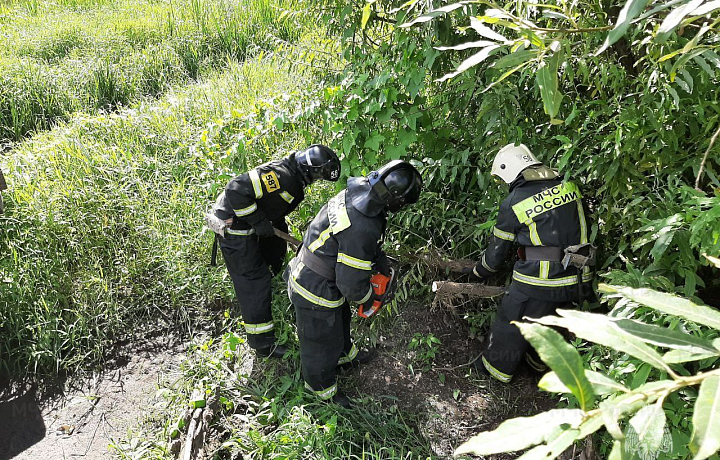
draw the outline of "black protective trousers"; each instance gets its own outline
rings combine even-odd
[[[280,272],[287,250],[286,242],[276,236],[261,238],[254,234],[246,236],[234,235],[227,235],[219,241],[225,263],[234,285],[236,296],[245,326],[249,346],[254,349],[266,348],[275,344],[274,325],[271,306],[272,294],[271,280],[273,276]],[[275,227],[287,231],[287,227],[284,222],[273,223]]]
[[[572,308],[572,302],[552,302],[530,297],[515,290],[511,287],[499,306],[495,320],[490,328],[490,332],[486,340],[486,346],[481,357],[482,363],[492,377],[503,382],[509,382],[515,373],[518,366],[525,357],[533,367],[542,362],[516,326],[510,323],[514,321],[520,321],[523,317],[538,318],[556,313],[556,309],[567,308]]]
[[[295,304],[298,340],[299,338],[302,372],[306,386],[322,399],[330,399],[337,391],[336,375],[337,367],[343,356],[353,356],[353,346],[350,334],[351,312],[348,302],[339,307],[330,309],[308,308]]]

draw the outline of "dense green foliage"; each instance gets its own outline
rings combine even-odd
[[[367,171],[390,158],[409,157],[422,164],[429,189],[418,206],[394,222],[396,247],[401,253],[428,246],[439,247],[454,255],[477,254],[494,221],[497,204],[507,192],[489,179],[490,162],[498,148],[508,142],[524,142],[543,160],[581,184],[595,217],[591,238],[601,250],[601,275],[614,282],[700,296],[717,303],[720,279],[703,254],[720,254],[720,215],[719,146],[711,140],[720,127],[718,37],[715,18],[689,14],[682,30],[666,25],[667,12],[649,11],[622,35],[623,21],[610,34],[609,49],[602,49],[622,5],[549,3],[539,6],[528,3],[465,2],[429,13],[423,1],[337,3],[325,20],[344,38],[344,56],[350,63],[336,85],[326,90],[324,103],[310,116],[322,116],[324,131],[334,139],[334,146],[345,153],[348,175]],[[626,353],[610,353],[599,347],[590,347],[583,358],[591,369],[601,369],[633,388],[665,375]],[[676,441],[672,455],[687,456],[694,392],[686,391],[663,400],[670,414],[668,421]],[[676,330],[691,326],[641,307],[627,314],[634,318]],[[685,373],[714,367],[716,358],[710,358],[699,368],[692,363],[681,367]],[[713,333],[690,327],[699,337],[715,338]],[[606,455],[612,443],[601,448]]]
[[[422,168],[427,190],[416,207],[391,219],[389,250],[400,255],[437,247],[450,256],[477,257],[494,222],[496,208],[507,192],[490,178],[489,166],[498,148],[508,142],[524,142],[544,161],[580,183],[595,215],[592,238],[601,251],[601,275],[614,283],[655,288],[716,303],[720,284],[716,271],[702,255],[720,256],[720,144],[710,143],[720,124],[717,10],[686,18],[683,27],[661,32],[668,11],[657,11],[628,26],[624,37],[615,28],[609,48],[599,53],[623,5],[597,1],[549,4],[466,2],[451,12],[428,13],[428,1],[324,1],[321,5],[297,4],[289,15],[267,0],[246,1],[248,7],[236,10],[223,2],[118,0],[62,0],[52,3],[26,0],[0,7],[0,139],[16,139],[58,123],[54,129],[21,142],[1,161],[10,185],[0,239],[0,373],[44,375],[83,369],[102,360],[110,343],[142,323],[161,318],[180,324],[210,304],[233,299],[222,271],[206,267],[211,237],[203,230],[201,216],[226,181],[241,170],[312,142],[327,142],[343,155],[343,177],[362,174],[392,158],[408,158]],[[238,357],[232,332],[221,342],[201,347],[188,364],[179,387],[170,387],[172,417],[197,385],[232,402],[247,394],[256,428],[231,435],[227,450],[247,449],[263,457],[270,449],[300,459],[306,449],[328,449],[328,455],[386,458],[390,453],[347,428],[367,420],[389,425],[391,455],[404,457],[403,442],[412,430],[399,414],[306,412],[298,375],[278,382],[239,382],[228,369]],[[667,377],[669,369],[653,367],[625,349],[614,351],[577,339],[586,368],[603,373],[631,390]],[[663,399],[678,458],[688,455],[696,393],[689,383]],[[630,308],[621,300],[613,313],[712,342],[717,332],[645,307]],[[301,229],[332,190],[317,186],[292,220]],[[672,363],[672,372],[682,377],[717,367],[714,354],[699,361]],[[562,403],[590,410],[599,398],[577,398],[578,388],[560,379],[571,394]],[[424,290],[418,269],[400,290],[413,296]],[[390,309],[370,326],[374,335],[389,323]],[[289,319],[287,299],[278,294],[274,309]],[[299,24],[317,18],[317,32],[308,38]],[[144,447],[158,456],[168,454],[159,440]],[[333,435],[352,441],[351,447],[327,444]],[[412,438],[413,456],[427,451],[421,440]],[[615,444],[606,436],[600,452],[609,453]],[[292,327],[283,325],[281,339],[291,339]],[[649,4],[635,0],[636,17]],[[172,420],[168,415],[157,422],[166,429]],[[259,53],[258,46],[274,50],[270,57]],[[275,38],[301,40],[297,47]]]
[[[546,391],[572,394],[579,405],[578,409],[555,410],[527,417],[506,421],[495,430],[478,434],[458,449],[456,454],[469,453],[480,455],[529,449],[521,458],[555,458],[576,441],[591,435],[603,426],[613,437],[612,448],[607,457],[614,460],[635,458],[687,458],[692,454],[695,459],[717,458],[716,452],[720,449],[720,406],[716,403],[720,398],[720,370],[710,367],[720,354],[720,340],[711,341],[688,333],[630,319],[632,313],[639,305],[710,328],[710,335],[717,336],[720,325],[720,312],[707,306],[697,305],[687,300],[647,289],[636,289],[602,285],[601,290],[622,300],[609,316],[569,310],[558,310],[558,315],[541,318],[530,324],[519,324],[521,331],[552,370],[541,379],[539,386]],[[645,382],[640,370],[628,387],[601,373],[585,369],[580,355],[559,333],[547,326],[566,328],[580,338],[601,344],[631,356],[648,368],[661,370],[662,380]],[[699,386],[697,397],[691,414],[683,414],[685,421],[692,419],[692,437],[684,438],[682,429],[666,430],[666,417],[678,417],[673,411],[667,415],[664,409],[667,400],[687,401],[694,386]],[[688,375],[687,370],[673,365],[700,361],[698,374]],[[621,428],[622,421],[627,418],[625,427]],[[670,350],[661,355],[661,348]]]
[[[276,2],[261,0],[236,2],[195,0],[163,1],[132,0],[43,2],[22,0],[0,8],[0,140],[19,140],[28,133],[49,128],[58,120],[66,119],[76,111],[95,112],[125,106],[144,95],[158,95],[175,85],[192,80],[212,69],[224,66],[230,60],[238,60],[261,47],[272,49],[277,40],[295,40],[303,29],[295,22],[281,20],[284,9],[293,6],[293,1]]]
[[[352,7],[340,2],[327,20],[345,39],[344,54],[350,63],[336,86],[325,91],[325,104],[310,116],[322,116],[324,131],[334,138],[336,147],[348,155],[345,171],[352,176],[391,158],[408,156],[424,163],[428,190],[418,210],[413,208],[401,224],[418,232],[417,245],[427,241],[454,254],[476,253],[493,222],[495,208],[507,191],[490,181],[489,165],[498,147],[508,142],[523,142],[551,166],[582,183],[596,219],[591,236],[604,253],[603,268],[628,268],[630,275],[612,272],[610,278],[634,285],[649,285],[694,295],[698,288],[717,288],[715,277],[701,253],[720,254],[720,231],[715,223],[720,213],[717,144],[711,153],[697,191],[693,189],[703,154],[720,122],[718,95],[720,60],[712,50],[718,44],[714,29],[706,33],[702,56],[692,53],[693,61],[669,55],[686,47],[689,39],[680,36],[663,44],[637,40],[631,48],[595,55],[605,39],[605,31],[583,34],[523,32],[493,50],[492,58],[443,83],[433,82],[453,70],[455,53],[439,52],[436,48],[487,39],[467,24],[467,14],[483,18],[484,3],[464,6],[461,15],[443,16],[417,29],[396,27],[423,12],[422,2],[409,2],[402,10],[384,2],[357,3]],[[579,28],[605,26],[609,20],[601,5],[575,5],[570,12]],[[550,119],[535,74],[550,65],[557,71],[554,97],[558,102]],[[530,4],[516,7],[553,25],[554,18],[545,17]],[[509,76],[504,74],[513,64],[522,66]],[[498,21],[495,17],[483,19],[490,25]]]

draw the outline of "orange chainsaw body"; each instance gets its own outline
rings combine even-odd
[[[390,276],[386,276],[381,273],[376,273],[371,277],[370,282],[372,286],[375,299],[372,305],[369,309],[365,308],[361,304],[358,308],[358,316],[364,318],[368,318],[376,314],[382,307],[388,298],[395,279],[395,270],[391,268],[390,271]]]

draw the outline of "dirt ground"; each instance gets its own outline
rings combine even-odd
[[[524,368],[508,386],[476,373],[467,364],[479,355],[481,344],[480,339],[471,339],[468,323],[457,315],[441,308],[432,309],[416,304],[402,308],[398,320],[380,341],[378,355],[372,362],[348,372],[343,377],[349,384],[349,396],[373,396],[382,402],[420,415],[422,435],[428,440],[435,455],[442,459],[451,457],[454,449],[477,432],[494,428],[507,418],[534,414],[554,407],[555,401],[537,389],[538,377]],[[113,458],[109,444],[125,437],[129,429],[138,427],[146,411],[155,401],[158,381],[175,372],[185,356],[187,340],[165,335],[120,347],[115,360],[106,366],[107,370],[90,379],[66,385],[63,391],[51,396],[37,396],[32,388],[8,401],[0,400],[0,459],[47,460],[82,458],[88,460]],[[431,333],[441,341],[431,366],[423,369],[416,351],[410,350],[409,345],[416,332],[426,336]],[[491,458],[501,459],[514,458],[506,455]]]
[[[480,339],[470,339],[470,328],[462,318],[440,308],[429,310],[422,305],[403,307],[398,324],[387,338],[381,340],[378,356],[371,362],[352,372],[351,378],[361,383],[367,394],[378,396],[391,396],[400,409],[419,411],[424,414],[422,425],[423,434],[429,441],[435,455],[441,458],[451,458],[453,450],[473,435],[481,431],[494,429],[504,420],[511,417],[531,415],[555,407],[555,401],[546,393],[539,391],[537,387],[538,376],[523,367],[511,384],[506,385],[472,371],[468,363],[479,355],[481,350]],[[427,370],[418,369],[417,353],[408,347],[416,332],[426,336],[431,333],[441,341],[434,364]],[[513,458],[506,455],[491,458]]]
[[[112,458],[109,443],[126,435],[129,428],[136,426],[146,407],[152,403],[156,393],[158,380],[162,374],[180,363],[186,352],[181,341],[170,336],[163,336],[120,348],[115,354],[115,359],[106,366],[106,370],[89,379],[65,384],[61,390],[53,395],[39,396],[35,388],[24,388],[21,395],[0,402],[0,460],[18,459],[27,460],[48,460],[73,459],[96,460]]]

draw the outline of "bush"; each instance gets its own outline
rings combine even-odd
[[[538,386],[549,392],[572,394],[579,409],[558,409],[528,417],[505,421],[496,430],[479,434],[457,449],[456,455],[471,453],[481,455],[530,449],[521,458],[555,458],[575,442],[592,434],[604,426],[613,438],[612,449],[602,457],[614,459],[630,458],[635,455],[645,458],[686,458],[692,453],[694,459],[703,460],[712,456],[720,449],[720,371],[712,368],[720,355],[720,339],[710,339],[720,334],[720,312],[707,306],[696,305],[688,300],[646,289],[636,289],[603,285],[600,289],[620,299],[611,316],[560,309],[558,315],[542,318],[533,323],[519,323],[518,327],[552,371],[544,376]],[[647,382],[647,371],[642,381],[619,382],[602,373],[584,368],[581,356],[560,334],[547,326],[566,328],[577,336],[631,356],[659,372],[658,380]],[[678,328],[667,328],[631,319],[637,311],[637,304],[643,305],[663,314],[668,314],[705,326],[698,335],[685,332]],[[692,426],[679,427],[676,419],[672,431],[666,431],[666,415],[684,411],[693,403]],[[691,375],[681,363],[697,363],[699,371]],[[670,349],[661,356],[658,348]],[[628,417],[623,429],[620,424]],[[684,434],[691,429],[692,436]]]

